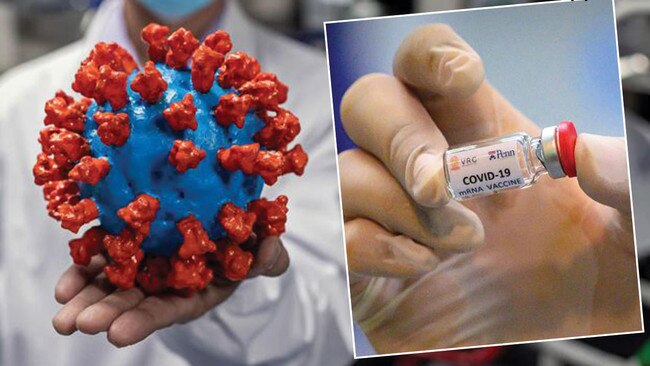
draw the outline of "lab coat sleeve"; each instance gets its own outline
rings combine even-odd
[[[261,364],[310,365],[315,364],[342,365],[351,363],[351,329],[347,282],[344,267],[344,250],[333,131],[328,107],[323,108],[319,121],[309,121],[319,126],[317,131],[311,130],[302,142],[311,159],[303,177],[284,176],[280,183],[264,191],[263,196],[273,198],[280,194],[289,195],[289,215],[286,233],[281,237],[290,255],[291,264],[287,273],[275,278],[260,277],[243,282],[229,299],[201,318],[185,325],[171,327],[160,334],[168,347],[181,354],[193,364],[205,364],[216,361],[221,365],[236,364]]]

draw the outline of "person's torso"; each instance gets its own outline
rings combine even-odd
[[[74,95],[70,87],[80,62],[90,50],[90,44],[80,41],[39,59],[20,66],[3,77],[0,86],[3,97],[0,104],[0,219],[0,362],[13,365],[58,364],[64,365],[85,364],[178,364],[184,362],[166,349],[155,336],[135,346],[116,352],[103,335],[89,336],[81,334],[65,337],[56,334],[51,325],[51,318],[60,308],[53,296],[55,285],[60,275],[71,263],[66,244],[73,236],[47,215],[41,187],[34,185],[31,168],[40,149],[37,139],[39,131],[43,128],[44,104],[59,88]],[[332,157],[327,157],[329,165],[335,165],[331,124],[321,125],[325,121],[330,121],[329,97],[325,63],[323,55],[273,35],[255,30],[255,49],[245,50],[258,58],[264,69],[277,73],[280,79],[291,87],[289,101],[285,106],[301,118],[303,132],[297,141],[308,147],[327,138],[332,146]],[[343,264],[342,252],[339,241],[325,247],[314,245],[308,249],[332,262]],[[294,235],[299,241],[313,235],[313,227],[299,224],[299,217],[290,218],[289,225],[296,229]],[[296,190],[294,183],[280,183],[271,189],[273,198],[281,192]],[[337,187],[336,175],[322,176],[324,186]],[[302,196],[312,195],[319,197],[318,187],[311,186]],[[332,222],[334,238],[340,230],[340,222]],[[79,348],[94,351],[80,353]],[[327,155],[330,151],[314,152]],[[339,201],[335,194],[330,199]]]

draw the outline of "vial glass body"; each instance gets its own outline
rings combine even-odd
[[[538,177],[546,172],[545,168],[541,160],[541,142],[539,138],[531,138],[527,133],[516,133],[514,134],[485,140],[451,148],[444,153],[444,165],[448,192],[454,200],[461,200],[489,195],[505,190],[526,188],[532,185]]]

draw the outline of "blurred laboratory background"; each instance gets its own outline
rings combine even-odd
[[[472,0],[403,0],[399,1],[377,0],[239,0],[249,15],[268,26],[289,36],[314,45],[324,49],[323,28],[323,21],[423,12],[495,5],[520,3],[524,1]],[[101,4],[102,0],[0,0],[0,69],[0,74],[15,65],[34,58],[81,38],[97,7]]]
[[[650,304],[650,121],[650,0],[615,0],[620,56],[620,66],[624,99],[633,193],[641,280],[641,290],[644,306],[644,319],[648,319]],[[628,335],[487,348],[472,350],[357,360],[356,365],[436,366],[441,365],[526,365],[553,366],[576,365],[650,365],[650,337],[645,334]],[[246,11],[254,18],[270,27],[291,37],[324,49],[323,21],[479,7],[526,3],[539,1],[468,0],[273,0],[240,0]],[[82,37],[84,32],[101,0],[0,0],[0,74],[14,66],[45,54]],[[354,336],[364,338],[358,330]]]

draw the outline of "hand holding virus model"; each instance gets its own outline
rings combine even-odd
[[[299,144],[289,150],[288,145],[300,132],[299,119],[279,105],[287,100],[288,88],[273,74],[261,71],[257,60],[243,52],[233,52],[229,35],[223,31],[213,32],[201,43],[188,31],[181,28],[170,34],[168,27],[150,24],[142,30],[142,38],[148,45],[149,60],[140,70],[131,55],[116,43],[98,43],[76,73],[72,89],[87,97],[77,101],[62,91],[45,104],[45,127],[40,134],[41,152],[33,169],[35,183],[42,186],[49,215],[60,221],[62,227],[76,233],[85,225],[97,219],[99,223],[69,243],[71,256],[77,265],[87,266],[98,253],[108,259],[103,271],[111,283],[122,289],[138,287],[148,294],[171,292],[187,296],[203,289],[215,279],[238,281],[246,278],[254,260],[254,253],[245,244],[253,238],[261,241],[270,236],[277,236],[285,231],[288,198],[284,195],[271,200],[259,197],[264,183],[273,185],[280,175],[291,173],[302,175],[308,158]]]

